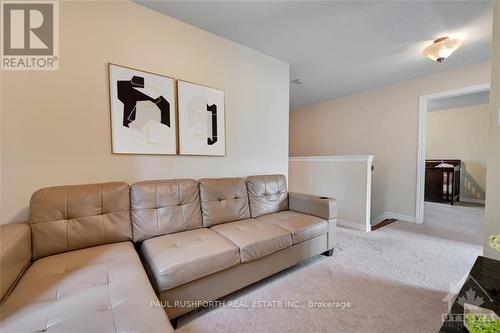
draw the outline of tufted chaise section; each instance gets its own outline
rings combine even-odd
[[[141,241],[156,236],[194,229],[202,227],[202,222],[199,197],[198,184],[195,180],[189,179],[181,179],[179,180],[169,180],[147,181],[136,183],[131,186],[131,212],[133,227],[134,241]]]
[[[40,259],[31,265],[18,284],[1,308],[1,332],[174,332],[162,307],[154,307],[159,304],[132,243],[122,242],[73,251]]]
[[[247,184],[250,208],[251,216],[254,218],[258,217],[262,215],[274,213],[285,210],[288,210],[288,196],[286,178],[284,175],[260,175],[258,176],[251,176],[247,178]]]
[[[245,180],[242,178],[229,178],[209,179],[208,178],[199,180],[200,188],[201,204],[203,216],[203,223],[204,227],[208,227],[219,224],[250,218],[250,213],[248,203],[248,195]]]
[[[109,243],[132,240],[132,231],[130,217],[130,207],[129,188],[128,184],[119,182],[111,183],[50,187],[39,190],[32,195],[30,206],[30,223],[32,231],[33,257],[35,259],[50,255],[83,248]]]

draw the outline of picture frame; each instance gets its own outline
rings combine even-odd
[[[111,134],[112,154],[132,154],[175,155],[177,151],[177,107],[175,79],[167,76],[115,64],[109,62],[108,67],[110,98]]]
[[[178,151],[180,155],[226,156],[225,102],[225,94],[223,90],[183,80],[177,80],[178,125]]]

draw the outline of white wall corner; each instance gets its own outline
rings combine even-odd
[[[339,219],[337,219],[337,225],[343,227],[360,231],[366,232],[370,232],[371,230],[371,226],[369,225],[357,223],[345,220]]]
[[[371,220],[371,225],[373,226],[377,224],[382,222],[387,219],[396,219],[400,221],[413,223],[417,223],[417,220],[415,216],[406,215],[392,212],[384,212],[375,218]]]

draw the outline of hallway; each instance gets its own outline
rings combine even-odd
[[[469,244],[481,246],[482,248],[483,242],[484,206],[476,204],[472,204],[459,202],[452,206],[448,204],[444,204],[429,202],[425,202],[424,219],[424,223],[427,227],[426,230],[432,234],[433,232],[437,235],[445,236],[451,240],[461,241]]]

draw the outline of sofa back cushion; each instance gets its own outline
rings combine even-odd
[[[250,218],[250,214],[248,202],[248,197],[245,180],[242,178],[220,178],[216,179],[203,179],[199,180],[203,222],[204,227],[208,227],[219,224],[229,222]]]
[[[30,205],[30,223],[32,231],[33,259],[54,254],[104,244],[132,240],[132,230],[130,216],[130,208],[129,185],[122,182],[109,183],[51,187],[38,190],[32,195]]]
[[[180,179],[176,180],[169,180],[147,181],[136,183],[131,186],[131,211],[133,229],[134,241],[141,241],[156,236],[199,228],[201,228],[202,224],[198,185],[197,181],[190,179]]]
[[[259,176],[251,176],[247,178],[247,184],[251,215],[254,219],[259,216],[286,210],[288,210],[288,198],[286,178],[284,175],[261,175]]]

